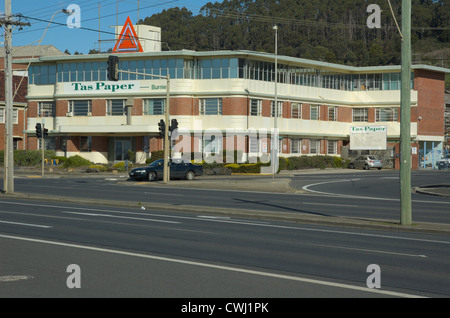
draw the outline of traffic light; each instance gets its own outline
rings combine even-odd
[[[41,123],[37,123],[35,127],[36,129],[36,134],[37,138],[42,138],[42,128]]]
[[[119,57],[113,55],[108,57],[107,66],[107,79],[111,81],[118,81],[119,77]]]
[[[44,128],[43,132],[43,136],[44,138],[48,137],[48,129],[46,128]]]
[[[172,119],[171,122],[171,127],[170,125],[169,129],[171,132],[177,129],[178,128],[178,124],[177,119]]]
[[[159,128],[159,135],[162,137],[166,136],[165,135],[165,123],[163,119],[162,118],[158,124]]]

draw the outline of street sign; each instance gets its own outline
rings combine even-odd
[[[143,52],[143,49],[140,43],[135,30],[132,24],[129,15],[126,21],[119,36],[117,40],[114,48],[112,52],[116,53]]]

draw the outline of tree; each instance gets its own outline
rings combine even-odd
[[[173,50],[188,49],[201,50],[250,50],[274,52],[274,34],[272,28],[274,24],[278,25],[279,54],[305,58],[318,59],[329,62],[348,63],[357,66],[388,64],[399,64],[401,53],[401,39],[387,1],[378,1],[383,13],[380,29],[368,29],[366,25],[368,1],[358,0],[224,0],[220,2],[208,3],[202,7],[198,15],[194,15],[184,7],[169,9],[141,20],[142,24],[159,26],[162,30],[162,40]],[[450,48],[450,31],[448,27],[450,19],[450,0],[412,0],[413,47],[415,52],[427,52],[434,48]],[[399,24],[401,15],[401,0],[391,0],[392,7]]]

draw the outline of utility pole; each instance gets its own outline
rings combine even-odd
[[[13,135],[13,93],[12,84],[13,80],[12,69],[12,25],[21,26],[30,25],[27,21],[27,23],[12,20],[11,7],[11,0],[5,0],[5,17],[0,19],[0,23],[5,29],[5,40],[4,44],[5,52],[5,103],[6,107],[5,120],[5,137],[4,160],[4,193],[14,193],[14,158]]]
[[[411,84],[410,86],[411,78],[411,0],[402,0],[402,32],[401,55],[401,104],[400,143],[400,190],[401,212],[401,225],[412,225],[411,197],[411,140],[410,133],[411,111]]]

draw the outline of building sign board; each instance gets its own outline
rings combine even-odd
[[[119,93],[140,92],[140,81],[118,81],[120,82],[112,81],[100,81],[98,82],[72,82],[64,83],[64,93],[69,94],[102,94]]]
[[[350,127],[350,150],[387,150],[387,126],[375,126],[367,125],[365,126],[356,126]]]

